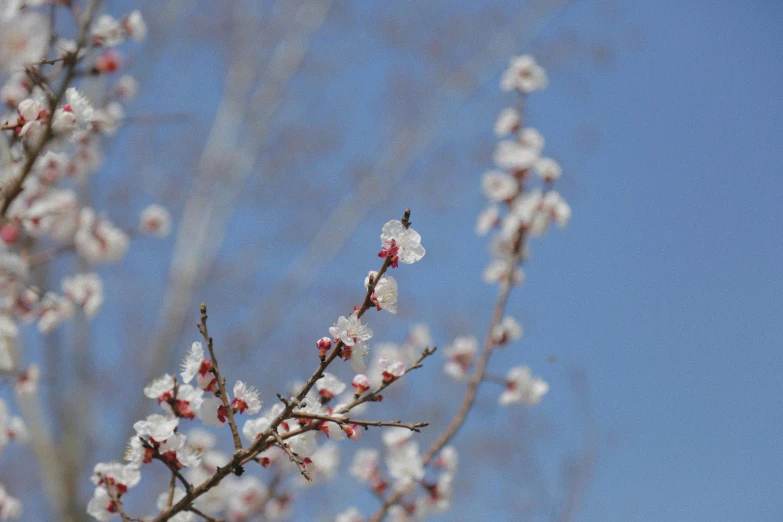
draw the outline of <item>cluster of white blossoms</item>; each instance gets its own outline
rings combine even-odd
[[[36,323],[38,330],[46,335],[78,312],[90,320],[100,311],[104,298],[104,285],[92,266],[123,260],[133,235],[165,236],[171,229],[171,218],[164,208],[154,204],[141,212],[140,222],[117,226],[105,213],[80,200],[81,188],[103,164],[102,142],[114,135],[126,119],[124,104],[136,96],[139,86],[134,78],[124,72],[122,44],[127,40],[143,41],[148,30],[139,10],[118,19],[52,0],[0,0],[0,186],[4,187],[0,198],[0,373],[15,381],[16,394],[35,393],[39,371],[35,365],[25,366],[25,355],[18,341],[18,325]],[[85,271],[64,276],[56,288],[39,288],[31,283],[39,267],[74,252],[88,267]],[[0,521],[20,510],[4,489],[0,494]],[[121,485],[131,481],[115,467],[95,472]]]
[[[420,260],[425,254],[420,235],[409,227],[407,210],[403,221],[386,222],[381,235],[383,264],[379,271],[370,272],[365,281],[365,299],[349,316],[341,316],[329,330],[331,336],[316,341],[321,365],[309,382],[296,385],[290,399],[283,399],[263,412],[258,390],[238,380],[230,393],[221,374],[206,329],[206,307],[202,305],[202,322],[198,325],[208,345],[194,341],[183,359],[180,374],[165,374],[144,388],[145,396],[156,401],[161,410],[134,424],[135,435],[129,441],[124,463],[97,463],[92,477],[96,488],[86,511],[101,522],[119,516],[126,518],[123,503],[127,491],[140,483],[143,466],[157,460],[167,466],[178,481],[158,497],[156,516],[178,508],[170,520],[185,521],[198,520],[197,513],[236,522],[258,517],[267,521],[287,518],[293,494],[283,488],[300,488],[329,481],[337,474],[340,462],[339,440],[358,441],[369,426],[391,426],[384,436],[387,446],[388,483],[394,488],[410,488],[425,478],[418,446],[409,436],[427,423],[407,425],[396,421],[380,422],[358,420],[370,402],[382,402],[382,392],[429,353],[430,336],[426,326],[416,325],[404,345],[381,344],[370,361],[368,342],[374,333],[361,318],[369,310],[396,312],[398,283],[385,271]],[[426,501],[434,513],[449,500],[451,465],[430,488]],[[325,368],[338,358],[349,360],[355,373],[350,385]],[[204,428],[224,429],[230,428],[234,444],[233,456],[218,450],[216,437]],[[275,471],[276,486],[267,486],[261,479],[245,473],[244,466],[252,462]],[[197,424],[185,434],[184,424],[192,422]],[[145,218],[153,219],[158,212],[150,209]],[[243,424],[238,421],[239,415],[248,415]],[[204,486],[204,491],[197,495],[191,492]],[[188,507],[177,508],[180,501],[188,503]]]
[[[412,264],[422,259],[426,251],[421,244],[421,235],[400,220],[392,220],[383,225],[381,236],[382,247],[378,256],[387,260],[388,268],[397,268],[399,263]],[[358,374],[366,369],[370,352],[368,342],[374,331],[361,321],[356,312],[362,307],[356,307],[354,313],[347,317],[341,316],[335,324],[328,330],[335,342],[341,342],[341,358],[351,361],[352,367]],[[365,289],[370,293],[369,298],[371,303],[378,311],[385,310],[393,314],[397,312],[398,286],[396,280],[391,276],[383,274],[379,279],[379,272],[370,271],[364,283]],[[332,341],[326,336],[315,343],[322,357],[332,346]],[[369,285],[373,285],[371,293]]]
[[[551,188],[553,184],[561,175],[561,168],[555,160],[542,156],[545,138],[535,129],[524,126],[522,107],[529,93],[545,88],[547,84],[546,73],[531,56],[512,57],[508,68],[501,77],[501,90],[518,92],[521,101],[518,108],[506,108],[501,111],[495,123],[495,134],[503,139],[498,142],[493,157],[496,168],[483,173],[481,189],[491,204],[479,214],[476,225],[476,233],[483,236],[495,229],[496,234],[490,245],[494,258],[484,270],[483,279],[488,284],[507,283],[519,286],[525,279],[520,265],[528,256],[525,240],[530,237],[540,237],[547,232],[551,221],[564,228],[571,217],[571,209],[559,193]],[[507,389],[499,396],[499,403],[505,405],[520,403],[527,405],[536,405],[550,389],[545,381],[533,377],[528,367],[515,367],[502,381]],[[478,340],[473,337],[459,337],[444,352],[447,358],[443,371],[451,378],[460,381],[468,381],[477,358]],[[505,316],[493,329],[487,342],[497,348],[522,338],[523,328],[513,317]],[[532,172],[538,180],[539,186],[531,187],[534,182]]]
[[[428,516],[442,514],[450,509],[452,498],[452,484],[458,461],[457,449],[450,445],[443,448],[433,463],[433,474],[428,478],[420,453],[418,441],[413,440],[411,432],[396,430],[386,430],[382,435],[385,469],[381,464],[381,452],[375,449],[360,449],[355,453],[350,469],[350,474],[358,481],[365,484],[377,495],[382,497],[390,492],[405,493],[415,493],[419,485],[421,492],[409,502],[392,505],[387,513],[390,520],[400,522],[415,520],[425,520]],[[365,522],[365,518],[354,506],[335,516],[335,522]]]
[[[0,399],[0,454],[11,441],[18,443],[25,444],[29,439],[28,431],[24,423],[21,418],[10,415],[6,402]],[[0,484],[0,520],[4,521],[18,518],[22,512],[22,506],[20,501],[6,491],[4,487]]]

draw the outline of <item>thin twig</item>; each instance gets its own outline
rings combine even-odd
[[[328,422],[333,422],[341,425],[346,424],[354,424],[366,427],[396,427],[405,428],[420,433],[420,429],[429,425],[426,421],[413,424],[407,424],[400,421],[372,421],[360,420],[344,417],[338,417],[327,415],[321,415],[304,412],[294,411],[292,415],[298,418],[318,420]]]
[[[216,378],[220,394],[220,398],[226,411],[226,414],[231,431],[235,448],[235,452],[240,452],[243,448],[242,444],[234,417],[233,409],[229,402],[225,387],[225,379],[221,375],[219,371],[218,363],[213,346],[213,339],[209,336],[207,326],[207,309],[205,303],[202,303],[200,308],[201,316],[201,320],[198,324],[199,330],[202,334],[208,347],[212,363],[212,372]]]
[[[311,474],[307,470],[303,459],[296,453],[292,451],[288,444],[282,439],[277,431],[273,431],[272,435],[277,442],[277,444],[288,456],[290,461],[296,464],[304,478],[309,482],[313,481]]]
[[[223,522],[223,520],[212,517],[204,513],[196,508],[192,506],[187,510],[199,516],[208,522]]]
[[[172,505],[175,491],[176,487],[176,475],[172,472],[170,483],[169,492],[167,500],[167,507],[170,507]]]
[[[168,460],[161,455],[157,448],[153,446],[147,441],[140,437],[139,438],[145,448],[153,450],[152,458],[161,461],[169,468],[172,473],[182,484],[188,494],[193,491],[193,487],[181,473],[176,464]]]
[[[355,400],[338,411],[337,413],[346,413],[357,406],[364,403],[378,400],[380,393],[400,378],[384,382],[375,390],[355,398]],[[404,375],[406,375],[412,371],[422,367],[423,360],[436,352],[437,347],[425,347],[425,348],[418,358],[411,367],[407,368]]]

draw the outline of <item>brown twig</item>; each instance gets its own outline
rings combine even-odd
[[[176,463],[171,462],[162,456],[156,447],[152,446],[149,442],[139,436],[139,438],[142,442],[142,444],[145,448],[153,450],[152,458],[161,461],[169,468],[172,473],[182,484],[187,493],[192,493],[193,487],[181,473],[178,468]]]
[[[169,507],[173,504],[173,500],[176,487],[176,475],[172,472],[167,500],[167,507]]]
[[[327,415],[323,415],[294,411],[292,416],[299,418],[310,419],[336,423],[341,425],[344,424],[354,424],[365,427],[396,427],[405,428],[416,432],[420,432],[420,428],[426,427],[430,424],[426,422],[421,422],[413,424],[402,423],[402,421],[370,421],[360,420],[344,417],[338,417]]]
[[[399,379],[395,379],[390,381],[384,382],[375,390],[355,398],[355,400],[341,409],[336,413],[346,413],[357,406],[366,402],[376,401],[381,392]],[[436,352],[437,347],[430,348],[426,347],[411,367],[407,368],[404,375],[406,375],[412,371],[422,367],[423,360]]]
[[[277,444],[288,456],[290,461],[296,464],[299,469],[302,476],[309,482],[313,481],[311,474],[307,470],[304,461],[297,453],[293,452],[288,444],[281,437],[277,431],[273,431],[272,435],[277,442]]]
[[[200,307],[201,318],[198,327],[206,342],[212,363],[212,371],[217,381],[220,398],[226,411],[227,419],[231,430],[235,451],[240,453],[243,447],[234,417],[233,409],[230,404],[225,388],[225,378],[221,376],[218,365],[213,346],[213,339],[209,336],[207,326],[207,309],[205,303],[202,303]]]
[[[187,510],[197,515],[202,518],[208,522],[223,522],[223,520],[212,517],[204,513],[196,508],[192,506]]]

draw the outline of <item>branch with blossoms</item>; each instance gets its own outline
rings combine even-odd
[[[330,442],[346,439],[358,441],[363,431],[375,427],[416,432],[427,426],[426,422],[406,423],[398,420],[382,421],[362,419],[348,413],[361,413],[360,407],[369,402],[382,402],[381,392],[409,371],[421,367],[422,361],[436,350],[427,347],[409,368],[399,361],[383,363],[379,384],[370,392],[373,379],[359,372],[352,380],[353,393],[351,401],[330,406],[331,401],[344,392],[348,385],[326,370],[339,358],[349,362],[355,372],[365,371],[370,352],[368,342],[374,333],[361,319],[370,310],[396,312],[397,282],[386,271],[421,260],[425,253],[420,236],[410,226],[410,210],[406,210],[401,220],[385,223],[382,232],[381,267],[366,277],[364,298],[347,317],[343,316],[329,329],[331,336],[317,340],[319,364],[308,380],[289,398],[279,394],[280,403],[274,405],[266,415],[246,420],[241,432],[250,445],[244,447],[239,437],[236,417],[246,413],[249,417],[260,413],[262,406],[257,390],[240,381],[236,382],[230,399],[215,354],[214,342],[207,329],[207,308],[202,303],[198,327],[207,347],[208,357],[201,342],[194,342],[183,362],[180,383],[177,377],[167,374],[151,383],[144,391],[146,396],[157,400],[166,414],[154,414],[134,424],[136,435],[130,439],[126,460],[129,464],[103,463],[96,465],[96,476],[109,477],[111,481],[97,480],[95,493],[88,507],[88,513],[99,520],[107,520],[116,514],[123,494],[138,483],[142,466],[155,460],[162,461],[181,484],[161,494],[155,521],[161,522],[199,511],[211,516],[216,509],[201,505],[201,500],[233,477],[243,477],[249,463],[258,463],[263,467],[280,466],[280,450],[308,483],[324,470],[322,459],[332,451],[326,447],[318,448],[316,436],[320,434]],[[211,466],[207,475],[192,471],[203,467],[204,456],[180,430],[182,422],[197,418],[206,426],[229,427],[234,445],[233,455]],[[188,481],[182,471],[197,475]]]
[[[478,218],[476,232],[482,236],[499,225],[499,231],[492,248],[497,257],[487,268],[484,274],[485,282],[501,284],[481,353],[477,358],[478,341],[472,337],[460,337],[445,352],[448,360],[444,368],[446,375],[468,384],[458,410],[448,425],[419,458],[416,446],[408,446],[407,457],[413,462],[407,483],[394,489],[388,496],[379,495],[383,505],[369,520],[379,522],[393,511],[396,517],[421,516],[443,512],[450,504],[452,475],[456,465],[456,450],[448,444],[467,421],[470,411],[474,408],[477,392],[482,382],[500,383],[505,389],[498,398],[501,405],[520,403],[531,406],[537,404],[550,388],[542,379],[534,377],[527,366],[512,367],[505,378],[487,374],[487,367],[491,357],[497,350],[522,337],[522,326],[512,317],[506,315],[506,309],[512,288],[524,281],[524,275],[520,267],[527,257],[526,241],[530,237],[541,237],[547,230],[551,220],[564,227],[571,215],[570,207],[551,186],[561,176],[561,169],[553,159],[540,157],[545,142],[537,130],[524,127],[523,109],[528,94],[547,86],[546,72],[529,55],[512,59],[501,79],[501,90],[518,92],[519,100],[516,108],[504,109],[496,121],[495,132],[498,136],[514,135],[515,139],[499,141],[493,159],[500,169],[485,172],[482,182],[483,192],[492,203]],[[418,483],[427,494],[415,501],[406,501],[405,497],[412,492],[413,483]],[[425,481],[425,469],[429,466],[443,468],[437,481]],[[535,171],[543,185],[543,189],[528,188],[531,171]],[[364,520],[356,510],[348,510],[343,520]],[[505,206],[505,217],[501,219],[500,205]],[[367,481],[367,474],[360,477]]]
[[[118,262],[124,257],[135,234],[165,238],[171,227],[169,213],[161,206],[151,205],[141,213],[139,227],[119,227],[85,198],[90,181],[103,164],[103,146],[127,120],[124,104],[133,98],[139,88],[135,78],[125,73],[126,42],[144,40],[148,29],[138,9],[118,19],[100,12],[101,0],[48,1],[32,0],[4,2],[0,10],[0,106],[7,110],[0,113],[0,298],[0,373],[15,380],[17,405],[30,429],[33,451],[42,471],[44,487],[55,519],[76,519],[76,503],[70,481],[80,474],[78,457],[70,458],[69,441],[84,439],[82,418],[66,425],[58,442],[43,417],[37,390],[40,374],[51,378],[59,371],[54,363],[42,369],[28,361],[37,358],[23,349],[18,326],[35,322],[41,334],[49,334],[65,322],[82,316],[89,320],[96,316],[104,302],[103,283],[93,268],[100,264]],[[72,251],[77,257],[55,288],[48,284],[49,263]],[[77,369],[78,389],[87,389],[83,368],[89,359],[89,349],[80,342]],[[90,406],[80,399],[74,410]],[[0,517],[9,516],[0,507]]]

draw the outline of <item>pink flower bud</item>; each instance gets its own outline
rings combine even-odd
[[[122,57],[119,52],[112,49],[109,49],[96,59],[94,66],[95,71],[99,73],[113,73],[120,69],[122,62]]]
[[[332,340],[328,337],[323,337],[317,341],[316,345],[320,356],[325,356],[332,346]]]
[[[355,424],[350,426],[344,426],[342,427],[347,437],[351,440],[356,441],[360,439],[362,434],[362,430],[360,426]]]
[[[12,244],[16,242],[19,236],[19,228],[12,224],[8,223],[0,227],[0,238],[7,244]]]
[[[356,389],[356,394],[360,395],[365,392],[370,388],[370,381],[367,376],[362,374],[357,374],[354,378],[352,382],[352,386]]]

